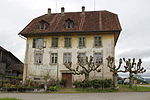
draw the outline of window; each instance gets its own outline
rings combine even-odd
[[[57,37],[53,37],[52,40],[52,45],[50,46],[54,47],[58,47],[58,38]]]
[[[45,23],[40,23],[40,28],[41,30],[45,30],[46,28],[46,27]]]
[[[43,40],[45,39],[40,38],[36,38],[34,39],[33,40],[33,48],[45,48],[46,46],[46,41]]]
[[[78,56],[78,63],[80,58],[81,62],[83,62],[83,64],[86,64],[86,54],[84,53],[79,53]]]
[[[65,28],[69,29],[70,28],[74,28],[74,22],[69,18],[68,18],[65,23]]]
[[[34,61],[35,64],[42,64],[43,57],[43,53],[39,52],[35,52]]]
[[[99,47],[102,46],[101,41],[101,37],[100,36],[96,36],[95,38],[94,36],[94,45],[95,47]]]
[[[102,62],[103,60],[102,53],[94,53],[93,58],[95,64],[103,63]]]
[[[79,37],[79,47],[85,47],[85,37]]]
[[[64,43],[65,41],[64,45],[65,43],[64,47],[71,47],[71,37],[65,37],[65,40]]]
[[[48,24],[45,20],[41,20],[40,22],[39,20],[39,28],[40,30],[44,30],[48,27],[49,23]]]
[[[64,63],[68,63],[71,62],[71,53],[64,53],[64,58],[63,56]]]
[[[58,60],[58,56],[57,53],[51,53],[51,64],[57,64]]]

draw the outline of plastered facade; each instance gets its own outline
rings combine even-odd
[[[93,79],[112,79],[112,74],[107,66],[107,63],[106,58],[109,56],[114,56],[115,45],[114,40],[114,34],[109,34],[97,33],[99,34],[91,35],[93,34],[83,35],[75,35],[67,36],[72,38],[71,48],[65,48],[64,45],[64,37],[67,37],[62,35],[56,36],[41,36],[40,38],[44,38],[44,41],[46,41],[46,48],[40,49],[32,48],[33,42],[33,38],[37,38],[39,37],[28,37],[26,43],[26,48],[24,72],[23,78],[24,80],[29,79],[35,80],[33,79],[36,78],[40,78],[42,81],[42,77],[49,73],[50,77],[57,80],[61,80],[62,76],[62,70],[68,70],[63,64],[63,54],[66,53],[71,53],[71,58],[72,64],[75,68],[76,67],[77,61],[77,57],[78,53],[86,53],[86,56],[93,56],[94,53],[102,53],[103,57],[103,64],[99,67],[101,68],[101,72],[91,72],[90,74],[90,78]],[[43,52],[43,60],[41,65],[34,64],[34,53],[36,52]],[[50,54],[53,53],[58,53],[58,63],[56,64],[51,64],[50,61]],[[101,36],[102,42],[102,46],[100,47],[94,47],[94,37],[97,36]],[[80,36],[84,36],[86,38],[85,41],[85,47],[83,48],[79,48],[78,45],[78,39]],[[51,47],[52,37],[58,37],[58,46],[57,48],[53,48]],[[83,80],[85,76],[81,75],[73,75],[73,81],[78,80]]]

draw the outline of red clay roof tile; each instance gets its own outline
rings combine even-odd
[[[46,33],[57,33],[74,32],[84,32],[91,31],[89,32],[96,31],[105,31],[110,32],[115,31],[120,33],[121,29],[121,28],[118,17],[116,14],[106,11],[93,11],[89,12],[75,12],[60,14],[62,13],[50,14],[51,15],[46,14],[42,16],[36,18],[31,21],[19,34],[20,34],[26,37],[32,34],[37,34],[35,35],[41,34],[39,35]],[[74,27],[69,29],[65,28],[64,26],[65,22],[69,17],[74,23]],[[42,20],[46,21],[49,25],[45,30],[40,30],[39,26],[39,22]]]

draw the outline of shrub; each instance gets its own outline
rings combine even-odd
[[[112,80],[110,79],[105,79],[107,80],[103,80],[103,84],[104,88],[110,88],[112,85]]]
[[[91,86],[91,81],[82,81],[80,85],[81,88],[90,88]]]
[[[72,84],[76,87],[74,88],[110,88],[112,85],[112,80],[110,79],[101,80],[95,79],[96,80],[84,81],[76,81]]]
[[[91,80],[92,86],[94,88],[101,88],[102,86],[102,80],[96,80],[98,79],[94,80]]]
[[[47,82],[48,86],[56,86],[57,85],[57,81],[56,80],[51,78],[48,82],[48,84]]]
[[[5,88],[17,88],[17,86],[9,83],[7,83],[3,85]]]
[[[58,90],[58,86],[50,86],[48,89],[48,90],[53,92]]]
[[[64,87],[66,87],[67,80],[63,79],[60,81],[60,85]]]
[[[72,84],[76,87],[74,88],[80,88],[81,87],[81,83],[83,82],[80,81],[76,81]]]

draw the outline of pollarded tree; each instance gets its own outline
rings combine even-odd
[[[142,66],[141,68],[142,61],[140,58],[136,64],[135,59],[134,57],[131,62],[131,59],[126,60],[124,57],[123,60],[125,64],[125,66],[124,67],[127,72],[129,72],[129,78],[130,82],[129,83],[129,87],[132,88],[133,86],[133,77],[135,74],[142,73],[146,72],[146,68],[145,70]]]
[[[89,81],[89,76],[92,71],[101,72],[101,69],[99,68],[102,64],[102,59],[98,59],[100,60],[95,63],[95,61],[94,61],[92,56],[90,56],[89,60],[87,56],[86,59],[82,59],[84,58],[79,56],[76,58],[78,59],[78,63],[76,67],[74,68],[72,68],[72,62],[64,63],[65,67],[69,69],[72,73],[72,74],[77,75],[84,75],[85,77],[86,82],[88,79]]]
[[[110,72],[114,73],[113,74],[113,87],[116,88],[117,88],[118,84],[117,85],[118,72],[126,72],[126,69],[125,71],[121,70],[120,70],[122,63],[122,59],[119,60],[119,66],[115,66],[114,59],[114,57],[110,57],[110,56],[106,58],[107,60],[107,67],[111,68],[110,69]]]

